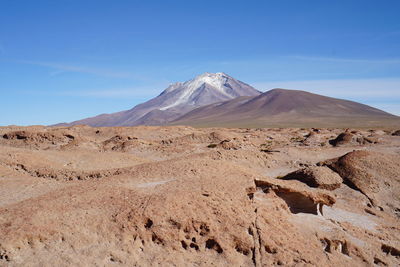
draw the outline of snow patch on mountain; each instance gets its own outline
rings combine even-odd
[[[235,97],[226,91],[226,87],[225,85],[230,77],[222,72],[214,73],[209,73],[207,72],[198,76],[193,79],[183,83],[179,83],[172,85],[174,89],[167,88],[168,92],[170,92],[182,86],[181,93],[177,100],[173,103],[160,108],[160,110],[165,110],[185,103],[190,102],[190,98],[194,95],[195,91],[201,89],[202,85],[206,84],[214,88],[215,90],[229,98]]]

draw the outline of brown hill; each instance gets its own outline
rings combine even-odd
[[[351,101],[333,98],[297,90],[274,89],[254,97],[241,97],[228,101],[213,104],[198,108],[186,114],[175,120],[172,124],[178,125],[179,124],[201,126],[226,126],[245,127],[278,126],[286,126],[301,127],[305,126],[324,127],[334,126],[338,127],[355,126],[386,126],[400,124],[400,118],[378,109],[366,105]]]

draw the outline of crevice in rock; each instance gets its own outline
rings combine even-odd
[[[284,200],[288,206],[291,212],[295,214],[300,213],[307,213],[311,214],[318,215],[318,204],[314,202],[300,193],[296,192],[276,192],[277,196],[278,196]]]
[[[317,191],[309,190],[303,190],[292,187],[288,185],[276,183],[266,180],[255,180],[256,188],[261,189],[265,194],[271,190],[279,197],[286,202],[289,208],[292,213],[308,213],[317,215],[322,212],[322,205],[326,205],[330,206],[335,203],[335,198],[329,194]]]
[[[12,260],[10,258],[6,251],[2,250],[0,252],[0,261],[6,261],[8,262]]]
[[[277,249],[272,247],[268,245],[266,245],[265,248],[266,252],[270,254],[275,254],[277,253]]]
[[[184,240],[181,241],[182,248],[184,248],[185,250],[189,247],[188,246]]]
[[[255,229],[256,227],[257,238],[257,242],[259,243],[257,243],[259,255],[259,264],[260,262],[259,266],[263,265],[262,264],[262,254],[263,256],[262,249],[262,243],[261,239],[260,230],[258,226],[258,215],[256,218]]]
[[[195,250],[199,250],[199,246],[196,244],[192,242],[190,245],[190,248],[194,248]]]
[[[145,226],[146,229],[148,229],[152,227],[153,223],[154,222],[150,219],[147,219],[147,220],[144,226]]]
[[[200,228],[200,236],[204,236],[208,234],[210,232],[210,228],[207,224],[203,223],[202,223],[199,228]]]
[[[217,241],[213,239],[209,239],[206,241],[205,248],[208,249],[212,249],[216,251],[218,252],[216,253],[220,253],[219,254],[223,252],[223,250]]]
[[[111,254],[110,253],[109,260],[114,263],[119,263],[119,264],[123,263],[122,260],[118,259],[118,258]]]
[[[181,229],[182,226],[181,223],[178,222],[172,219],[169,219],[168,221],[173,227],[177,229]]]
[[[248,256],[250,252],[248,249],[244,248],[239,244],[236,244],[235,249],[237,252],[242,254],[246,256]]]
[[[325,238],[320,240],[323,246],[324,251],[329,253],[333,253],[335,251],[341,253],[345,255],[350,256],[350,254],[347,242],[346,241],[336,240],[332,240]]]
[[[253,239],[252,258],[252,259],[254,266],[261,266],[261,258],[262,254],[261,249],[261,239],[258,226],[258,213],[257,215],[258,210],[257,208],[254,210],[255,214],[255,218],[253,224],[252,222],[253,227],[248,230],[250,235],[252,235]]]
[[[256,252],[256,240],[254,236],[254,232],[253,232],[252,228],[249,227],[248,231],[249,233],[253,238],[253,247],[251,248],[252,254],[252,261],[255,267],[256,265],[257,267]]]
[[[163,239],[159,237],[159,236],[154,233],[152,233],[152,241],[157,244],[160,245],[164,245],[164,243]]]
[[[382,244],[381,248],[382,252],[386,253],[388,255],[395,256],[393,257],[400,258],[400,250],[392,246],[386,244]]]
[[[379,266],[387,266],[387,263],[386,263],[380,259],[376,257],[374,257],[374,264],[378,265]]]

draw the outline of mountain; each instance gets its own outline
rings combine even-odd
[[[104,114],[69,123],[58,124],[66,126],[82,124],[93,126],[123,126],[146,125],[160,125],[165,124],[196,108],[213,103],[230,100],[242,96],[256,96],[262,93],[249,85],[235,79],[224,73],[205,73],[185,82],[178,82],[171,85],[167,88],[158,96],[129,110],[119,112],[110,114]]]
[[[193,110],[174,120],[171,124],[176,125],[181,124],[199,126],[217,126],[240,127],[283,127],[287,126],[298,127],[325,127],[376,126],[399,125],[400,121],[399,117],[390,114],[378,109],[362,104],[350,101],[333,98],[297,90],[274,89],[253,97],[241,97],[231,100],[219,103],[212,104]]]

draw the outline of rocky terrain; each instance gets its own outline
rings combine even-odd
[[[277,266],[400,266],[400,143],[399,128],[388,129],[264,128],[195,128],[183,126],[158,127],[154,126],[94,128],[88,126],[56,127],[33,126],[29,127],[0,127],[0,266]]]

